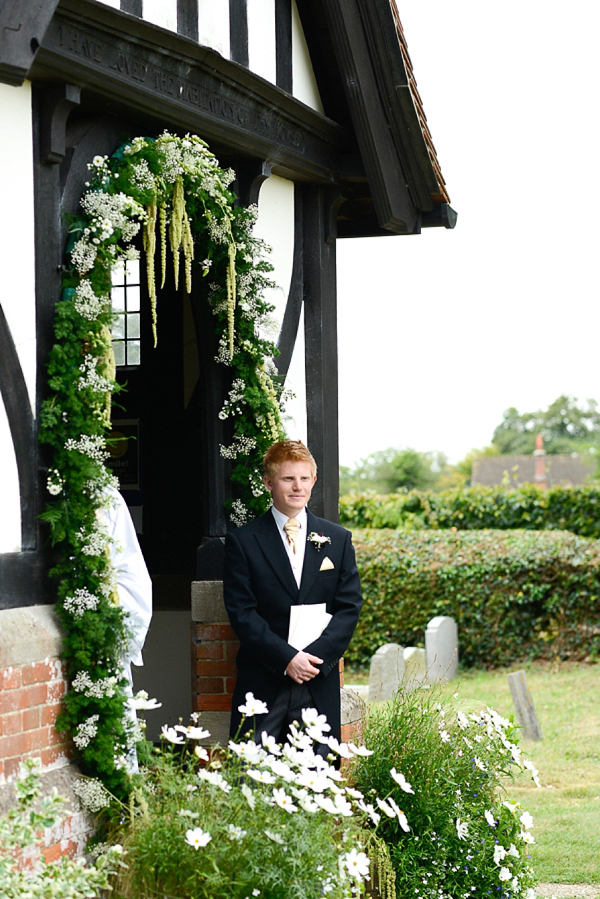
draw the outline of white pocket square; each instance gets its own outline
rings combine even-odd
[[[334,565],[330,559],[328,558],[330,557],[325,557],[321,565],[319,570],[321,571],[325,571],[329,570],[334,569]]]

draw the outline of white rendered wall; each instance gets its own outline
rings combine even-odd
[[[249,69],[274,84],[276,80],[275,0],[247,0]]]
[[[294,250],[294,182],[273,175],[265,181],[261,187],[258,206],[259,212],[255,230],[256,236],[261,238],[273,249],[270,257],[274,270],[271,276],[277,287],[267,292],[266,298],[275,308],[273,315],[277,326],[267,335],[276,342],[282,323],[291,284]],[[296,399],[286,402],[286,430],[290,438],[306,440],[306,398],[304,368],[304,329],[302,316],[298,336],[285,386],[294,392]]]
[[[292,62],[293,96],[319,112],[323,114],[323,108],[318,89],[310,57],[295,0],[292,0]]]
[[[21,88],[0,84],[0,108],[4,131],[0,143],[0,191],[3,213],[0,217],[0,301],[17,351],[27,388],[31,410],[35,415],[36,363],[35,272],[31,87],[27,81]],[[20,550],[21,529],[19,489],[14,451],[3,402],[0,406],[0,553]]]
[[[217,51],[226,59],[230,58],[229,9],[229,3],[224,0],[198,0],[198,40],[200,45],[207,46]]]
[[[177,0],[143,0],[142,7],[143,19],[154,24],[177,33]]]

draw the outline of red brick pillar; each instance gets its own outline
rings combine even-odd
[[[230,626],[223,600],[223,587],[221,581],[197,581],[192,583],[192,709],[201,713],[200,723],[211,732],[211,743],[228,744],[229,722],[236,676],[235,660],[239,646],[239,642]]]

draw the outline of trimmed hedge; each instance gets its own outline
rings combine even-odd
[[[455,527],[461,530],[489,528],[501,529],[564,530],[586,537],[600,538],[600,487],[556,487],[543,491],[531,485],[513,489],[480,487],[460,488],[440,492],[424,491],[412,491],[382,496],[372,493],[352,494],[342,497],[340,504],[340,522],[350,528],[370,528],[438,529]]]
[[[362,530],[353,532],[365,602],[358,627],[345,657],[350,664],[366,665],[378,647],[390,641],[405,646],[424,645],[424,631],[430,619],[437,615],[451,615],[458,623],[460,661],[463,666],[492,667],[507,665],[524,658],[577,659],[600,651],[600,541],[577,537],[568,532],[500,531],[422,531]]]

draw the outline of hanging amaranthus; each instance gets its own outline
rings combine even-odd
[[[186,285],[186,291],[190,294],[192,285],[191,266],[194,255],[194,246],[190,223],[186,208],[183,180],[182,176],[178,175],[174,184],[171,221],[169,232],[171,248],[173,255],[175,286],[178,290],[179,274],[179,257],[180,249],[183,248],[185,261]]]
[[[161,202],[159,208],[159,223],[161,247],[161,289],[163,289],[165,284],[166,276],[167,248],[167,211],[165,202]]]
[[[230,227],[231,242],[228,247],[228,263],[226,277],[227,301],[228,332],[229,344],[229,354],[231,360],[233,357],[234,331],[234,316],[236,304],[236,274],[235,269],[236,247]]]
[[[146,259],[148,291],[151,304],[152,320],[152,329],[155,348],[157,344],[157,299],[155,279],[156,224],[157,214],[157,203],[155,197],[152,202],[147,206],[147,218],[144,226],[143,235],[143,244],[146,255]]]

